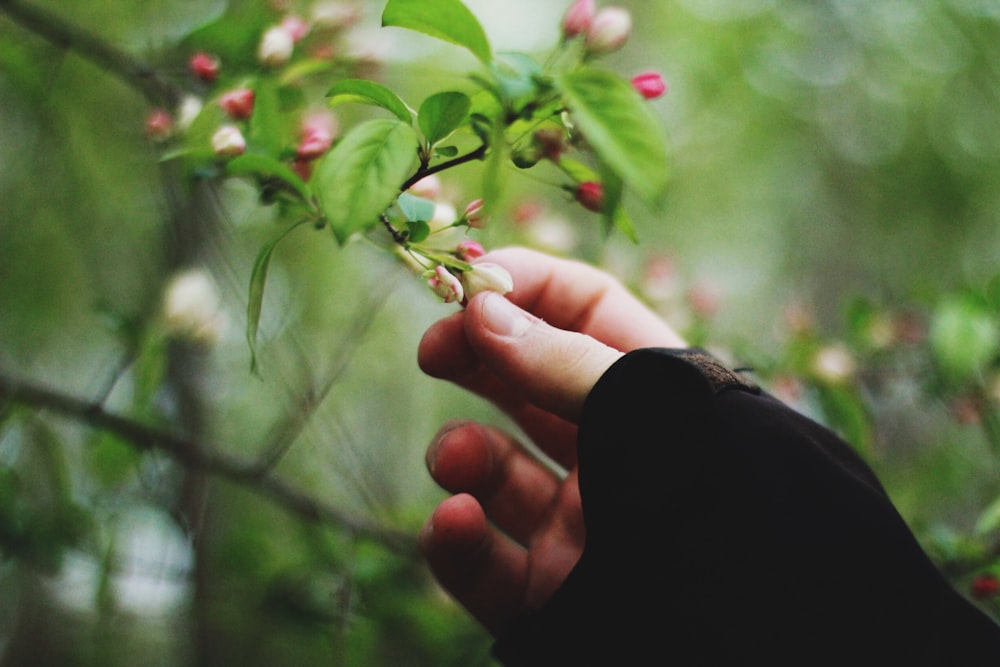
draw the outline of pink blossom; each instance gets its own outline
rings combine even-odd
[[[226,114],[232,118],[238,120],[244,120],[250,117],[254,108],[255,96],[254,91],[248,88],[240,88],[226,92],[220,97],[219,104]]]
[[[288,15],[280,22],[280,27],[287,31],[292,38],[293,43],[297,43],[303,39],[310,31],[310,25],[305,21],[299,17],[294,15]]]
[[[632,27],[632,21],[630,13],[626,9],[619,7],[607,7],[597,12],[590,25],[585,38],[585,45],[588,52],[596,55],[610,53],[619,49],[623,46],[630,36]]]
[[[339,129],[336,118],[332,113],[325,111],[319,111],[306,116],[302,123],[301,130],[301,141],[297,148],[297,155],[300,159],[313,160],[323,155],[330,149]]]
[[[225,157],[234,157],[243,154],[246,149],[246,141],[238,127],[230,125],[226,125],[219,128],[213,135],[211,139],[211,144],[215,154]]]
[[[591,211],[598,212],[602,212],[604,205],[604,198],[603,187],[601,183],[594,181],[588,181],[579,184],[575,192],[575,199],[585,208]]]
[[[645,99],[650,100],[660,97],[667,92],[667,84],[659,73],[655,72],[645,72],[635,76],[631,80],[632,85],[636,91],[640,93]]]
[[[191,57],[189,61],[189,67],[193,74],[203,81],[210,82],[215,81],[218,77],[220,69],[220,63],[217,58],[204,52],[198,52]]]
[[[470,262],[479,258],[486,254],[485,250],[481,244],[472,240],[465,240],[458,244],[455,251],[455,255],[460,259],[464,261]]]
[[[155,141],[162,141],[168,138],[172,134],[174,126],[173,118],[170,113],[162,109],[156,109],[147,116],[145,123],[145,130],[146,136]]]
[[[562,30],[563,36],[567,39],[573,38],[586,32],[589,28],[594,17],[596,9],[595,0],[576,0],[567,11],[563,18],[562,25]]]
[[[440,297],[447,303],[464,301],[465,295],[462,282],[442,265],[438,265],[433,271],[429,271],[426,275],[429,287]]]
[[[464,211],[464,218],[469,226],[475,228],[480,229],[485,225],[487,218],[484,214],[485,203],[482,198],[471,201],[466,207]]]

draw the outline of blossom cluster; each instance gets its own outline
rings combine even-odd
[[[311,35],[317,37],[309,56],[316,58],[332,58],[334,52],[330,47],[331,39],[359,21],[363,12],[355,2],[318,2],[312,6],[307,19],[290,13],[263,31],[257,45],[256,56],[262,71],[274,70],[289,64],[302,42]],[[209,147],[219,158],[226,159],[241,155],[247,151],[246,125],[254,113],[257,95],[252,85],[244,82],[222,89],[213,99],[222,113],[218,126],[209,137]],[[291,152],[291,166],[304,180],[308,179],[311,163],[330,150],[339,133],[337,117],[328,109],[304,111],[299,122],[298,143]],[[205,100],[195,95],[186,95],[174,113],[164,109],[155,109],[147,116],[145,130],[148,137],[162,142],[186,133],[205,108]],[[210,89],[228,79],[226,69],[220,58],[206,51],[198,51],[188,58],[188,69],[194,80]]]

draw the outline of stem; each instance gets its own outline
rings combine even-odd
[[[0,374],[0,399],[36,409],[47,410],[83,422],[94,428],[114,433],[141,451],[160,450],[184,466],[196,468],[238,484],[276,503],[290,513],[310,522],[334,524],[377,542],[394,551],[405,554],[416,553],[412,537],[406,534],[352,518],[338,508],[325,504],[289,485],[270,471],[218,454],[213,454],[209,448],[200,443],[170,432],[160,430],[107,411],[100,405],[29,383],[17,381]]]
[[[465,155],[457,157],[430,167],[420,169],[400,186],[400,191],[406,191],[413,185],[425,177],[473,161],[482,159],[486,155],[488,148],[487,144],[482,144],[479,148]]]
[[[152,66],[113,46],[99,36],[66,21],[54,13],[18,0],[0,0],[0,10],[22,26],[60,48],[69,49],[121,79],[127,84],[141,93],[151,104],[173,107],[179,102],[182,91],[176,85],[159,75]]]

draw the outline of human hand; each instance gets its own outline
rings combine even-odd
[[[453,423],[443,427],[428,450],[427,462],[433,478],[453,495],[437,506],[421,534],[421,546],[437,579],[494,635],[518,614],[541,606],[561,584],[583,552],[584,530],[576,470],[576,424],[589,391],[608,368],[625,352],[642,347],[684,347],[683,340],[612,277],[587,265],[518,248],[493,252],[483,259],[504,266],[514,277],[515,290],[506,298],[493,292],[476,295],[464,310],[435,323],[424,336],[419,349],[419,364],[427,374],[451,381],[487,399],[506,411],[530,438],[562,471],[546,466],[510,435],[477,423]]]

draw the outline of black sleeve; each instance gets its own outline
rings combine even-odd
[[[586,531],[585,553],[562,586],[542,608],[515,620],[495,645],[494,654],[506,665],[970,665],[1000,665],[1000,627],[949,586],[921,549],[868,466],[836,435],[753,387],[700,352],[689,350],[639,350],[626,355],[603,376],[586,400],[579,431],[579,475]]]

